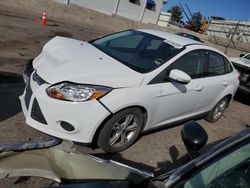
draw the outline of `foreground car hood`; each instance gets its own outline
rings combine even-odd
[[[33,65],[39,75],[46,81],[51,84],[57,83],[63,81],[69,81],[77,83],[109,86],[112,87],[130,87],[140,85],[143,79],[143,75],[134,71],[106,54],[99,50],[89,43],[78,40],[61,37],[55,37],[46,44],[43,49],[41,53],[38,57],[34,59]]]
[[[112,160],[105,160],[86,154],[76,152],[72,142],[63,141],[52,139],[54,140],[42,141],[36,141],[13,144],[14,145],[0,145],[0,179],[12,177],[24,176],[41,177],[62,183],[67,182],[68,184],[72,183],[110,181],[124,181],[129,182],[130,185],[137,185],[149,178],[153,177],[154,174],[139,170]],[[115,184],[110,182],[109,185],[113,185]]]
[[[250,68],[250,61],[246,59],[242,58],[230,58],[230,60],[234,63],[245,66]]]

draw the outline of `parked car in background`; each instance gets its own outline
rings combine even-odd
[[[204,43],[200,38],[194,35],[186,33],[178,32],[180,33],[175,33],[178,35],[189,38],[190,39],[203,43]]]
[[[177,168],[167,172],[156,173],[143,171],[115,161],[109,160],[104,160],[88,154],[77,153],[72,146],[65,143],[61,143],[55,140],[15,144],[16,145],[1,145],[0,150],[0,168],[1,174],[0,179],[21,176],[35,176],[53,180],[59,184],[59,185],[49,183],[54,187],[69,188],[101,188],[105,187],[112,188],[178,188],[246,188],[250,187],[250,127],[225,140],[213,147],[205,153],[200,154],[201,150],[207,141],[208,136],[205,130],[198,123],[191,121],[183,126],[181,133],[182,138],[189,154],[193,159]],[[163,150],[162,155],[166,154]]]
[[[247,98],[248,101],[250,101],[250,53],[246,53],[248,54],[241,54],[240,57],[234,57],[230,58],[230,59],[234,66],[239,72],[240,73],[240,77],[239,92],[243,93]]]
[[[25,115],[27,124],[43,132],[63,139],[85,143],[92,143],[96,141],[98,146],[107,152],[118,152],[125,149],[135,142],[140,133],[198,116],[205,116],[209,122],[215,122],[220,118],[233,97],[238,87],[238,73],[233,67],[226,56],[218,50],[204,45],[193,40],[161,31],[142,29],[137,30],[129,30],[113,34],[88,42],[60,37],[56,37],[47,43],[39,56],[25,66],[24,75],[27,85],[23,94],[20,98],[23,111]]]

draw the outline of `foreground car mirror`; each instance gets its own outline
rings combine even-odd
[[[190,157],[193,158],[197,157],[200,153],[199,152],[202,147],[206,144],[208,137],[207,133],[206,132],[200,124],[194,121],[191,121],[183,125],[181,132],[182,139]]]
[[[245,54],[240,54],[239,57],[241,57],[245,56]]]
[[[187,84],[191,81],[191,77],[189,75],[182,71],[177,69],[174,69],[170,71],[169,78],[175,81],[179,82],[183,84]]]

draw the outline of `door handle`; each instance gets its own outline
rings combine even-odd
[[[196,86],[195,89],[196,91],[200,91],[204,88],[201,86]]]
[[[228,85],[228,81],[227,83],[226,81],[222,83],[224,85],[222,86],[227,86]]]

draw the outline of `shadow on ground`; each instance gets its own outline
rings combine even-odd
[[[94,154],[94,155],[103,159],[112,160],[125,164],[138,169],[143,170],[154,173],[156,177],[164,173],[168,172],[181,166],[189,162],[191,159],[187,152],[184,156],[178,156],[180,155],[178,149],[175,145],[173,145],[169,147],[169,153],[171,160],[163,161],[159,161],[157,164],[157,168],[147,165],[143,163],[131,161],[127,159],[123,158],[122,154],[119,153],[115,154],[106,154],[108,153]],[[223,141],[225,139],[217,141],[208,144],[204,146],[201,150],[201,154],[204,153],[210,149],[214,146]],[[168,153],[164,151],[163,150],[163,155],[168,155]]]
[[[21,75],[13,73],[5,72],[0,71],[0,122],[5,120],[15,115],[21,111],[20,100],[19,102],[19,97],[23,92],[25,86]]]

